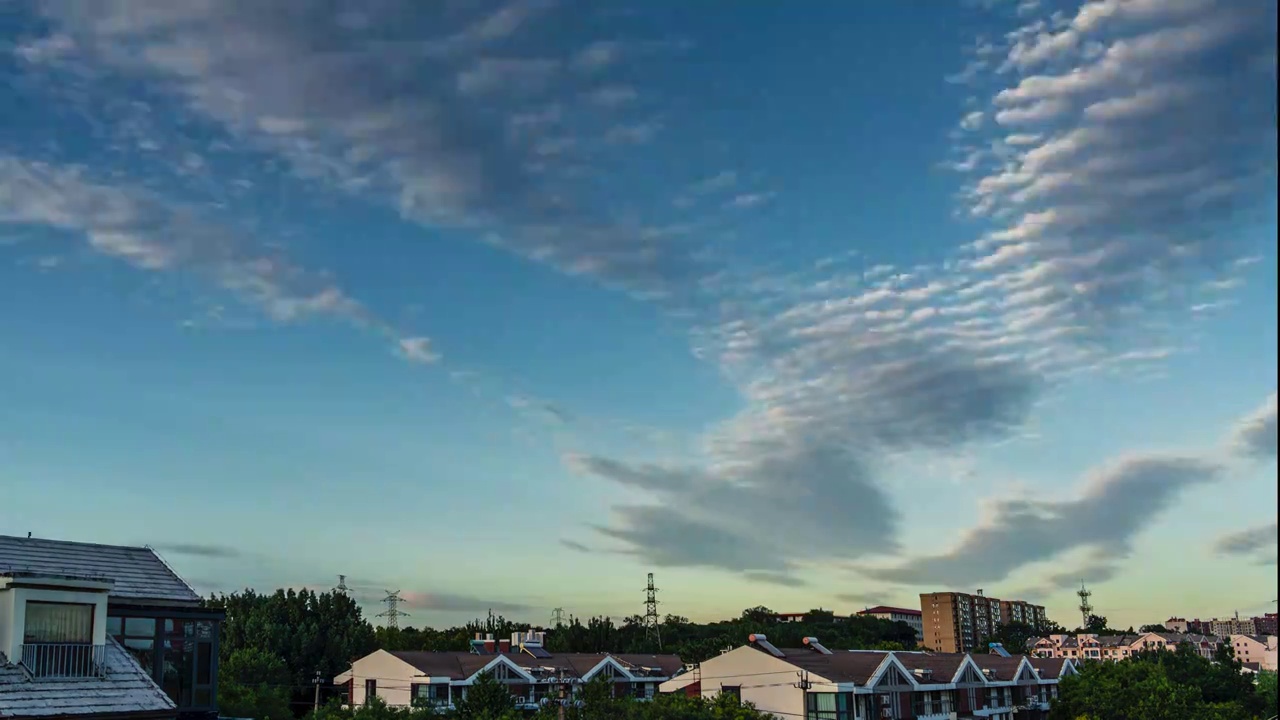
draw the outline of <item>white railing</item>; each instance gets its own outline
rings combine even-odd
[[[21,645],[21,665],[35,678],[65,679],[70,678],[100,678],[105,676],[105,645],[57,643],[35,643]]]

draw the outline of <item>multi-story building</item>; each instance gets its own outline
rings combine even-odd
[[[1276,613],[1267,613],[1262,616],[1255,616],[1253,619],[1257,635],[1271,636],[1280,635],[1277,631],[1278,622]]]
[[[1233,635],[1251,635],[1258,634],[1254,618],[1244,618],[1234,617],[1232,618],[1216,618],[1210,621],[1210,634],[1223,638]]]
[[[1074,661],[984,654],[947,654],[826,649],[816,638],[806,638],[802,648],[776,648],[761,634],[750,635],[748,644],[700,663],[698,667],[662,684],[661,691],[711,697],[729,693],[782,720],[807,719],[866,720],[885,718],[932,720],[959,717],[977,717],[1001,720],[1044,718],[1057,694],[1058,679],[1076,672]]]
[[[1236,659],[1255,670],[1259,669],[1273,671],[1277,671],[1277,637],[1273,635],[1266,636],[1260,635],[1233,635],[1228,638]]]
[[[1078,634],[1057,634],[1035,640],[1030,650],[1037,657],[1070,659],[1075,661],[1098,660],[1114,661],[1127,659],[1140,652],[1147,651],[1172,651],[1185,642],[1191,644],[1202,657],[1212,660],[1221,641],[1216,637],[1196,634],[1150,633],[1139,634],[1101,635],[1084,633]]]
[[[492,635],[475,637],[468,652],[394,652],[379,650],[355,661],[349,670],[334,678],[334,684],[345,687],[349,704],[362,705],[377,697],[392,706],[401,707],[429,704],[447,708],[466,695],[468,687],[479,677],[486,673],[506,686],[520,709],[536,709],[549,697],[556,697],[563,690],[570,695],[583,683],[598,678],[608,678],[613,682],[615,696],[630,696],[644,699],[653,697],[661,684],[684,668],[680,658],[674,655],[564,653],[553,654],[543,649],[543,632],[514,633],[510,640],[495,640]]]
[[[218,633],[222,612],[200,607],[200,597],[150,548],[112,546],[29,538],[0,536],[0,717],[126,717],[141,720],[211,720],[217,716]]]
[[[998,627],[1014,621],[1013,617],[1037,630],[1046,622],[1044,607],[1020,601],[1005,601],[985,596],[981,589],[974,594],[951,592],[926,593],[920,595],[922,618],[922,637],[921,644],[938,652],[959,653],[982,648],[982,643],[994,633]]]
[[[922,612],[918,610],[885,606],[877,606],[857,612],[857,615],[869,616],[894,622],[904,622],[915,631],[918,643],[923,637],[923,629]]]
[[[1164,623],[1164,627],[1169,631],[1174,633],[1211,635],[1211,621],[1201,620],[1197,618],[1189,620],[1185,618],[1177,617],[1171,617]]]

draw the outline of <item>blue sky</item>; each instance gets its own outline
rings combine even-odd
[[[202,591],[332,585],[345,573],[374,610],[380,590],[402,588],[415,621],[443,625],[494,611],[539,623],[557,606],[579,615],[639,613],[645,572],[657,573],[666,611],[711,620],[760,603],[781,611],[917,603],[916,594],[945,588],[1040,600],[1062,624],[1074,625],[1072,591],[1083,578],[1114,625],[1268,610],[1276,582],[1275,4],[1238,0],[819,4],[807,9],[679,3],[415,2],[81,2],[9,3],[0,12],[0,437],[0,530],[108,543],[152,543]]]

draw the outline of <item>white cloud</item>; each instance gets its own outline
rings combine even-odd
[[[403,357],[411,362],[422,364],[431,364],[437,362],[441,356],[432,350],[430,340],[425,337],[416,336],[414,337],[404,337],[399,340],[399,352]]]

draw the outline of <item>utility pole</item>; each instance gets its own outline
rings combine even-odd
[[[660,625],[658,611],[657,589],[654,584],[654,573],[648,573],[647,580],[644,624],[646,632],[646,639],[654,642],[658,650],[661,651]]]
[[[318,712],[320,701],[320,692],[322,680],[322,674],[318,669],[313,680],[314,688],[313,712]]]

